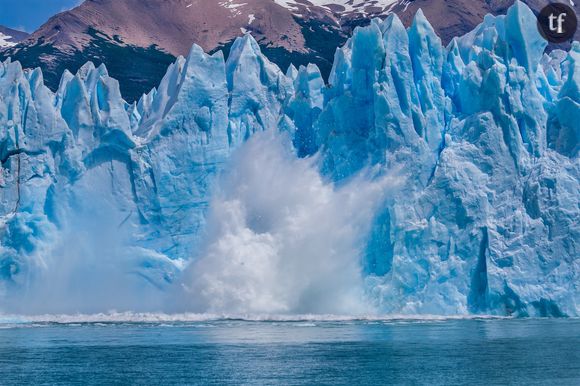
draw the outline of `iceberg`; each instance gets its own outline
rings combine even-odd
[[[220,226],[211,208],[220,175],[243,164],[233,155],[258,133],[271,132],[290,137],[285,147],[318,168],[321,178],[336,189],[395,175],[402,182],[375,206],[364,239],[352,256],[364,288],[360,299],[377,312],[397,314],[564,316],[580,316],[580,170],[578,137],[580,133],[580,43],[574,42],[569,52],[544,53],[547,44],[536,29],[535,15],[524,3],[517,1],[504,16],[487,16],[476,29],[444,46],[420,10],[407,30],[395,14],[355,30],[351,39],[336,52],[333,68],[327,85],[315,64],[283,71],[267,60],[250,34],[236,40],[226,61],[221,51],[210,55],[194,44],[187,58],[180,57],[168,69],[159,86],[132,105],[123,100],[117,81],[109,77],[106,68],[88,63],[75,74],[65,72],[56,93],[45,87],[41,70],[24,70],[18,62],[0,62],[0,311],[56,310],[56,299],[66,299],[73,311],[100,310],[99,294],[112,292],[119,300],[114,306],[134,311],[161,308],[184,276],[196,276],[195,267],[209,264],[203,253],[210,227]],[[333,307],[306,306],[300,302],[314,287],[319,295],[324,286],[303,286],[304,296],[293,296],[292,306],[277,307],[276,312],[334,312]],[[219,267],[209,270],[214,277],[227,270],[229,252],[234,262],[241,252],[211,240]],[[325,256],[311,267],[332,264],[328,242],[310,257]],[[262,256],[247,260],[266,267],[274,264]],[[193,280],[198,291],[209,285],[205,276]],[[323,269],[328,290],[340,292],[328,279],[331,269]],[[222,302],[240,313],[245,309],[228,298]],[[304,200],[302,194],[296,212],[309,202],[322,205],[320,199]],[[269,278],[271,296],[285,296]],[[278,162],[268,166],[294,176]],[[88,294],[73,301],[66,297],[77,292]],[[259,282],[241,286],[259,292]],[[301,186],[301,192],[328,191]],[[246,281],[258,276],[244,270]],[[321,181],[297,176],[297,181]],[[277,298],[264,304],[283,304]],[[293,259],[286,249],[283,259]],[[236,293],[230,282],[227,293]],[[213,288],[207,293],[226,293]]]

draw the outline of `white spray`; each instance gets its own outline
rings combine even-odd
[[[300,159],[295,156],[285,136],[269,133],[264,133],[255,136],[233,156],[229,173],[223,176],[215,193],[208,221],[207,237],[200,257],[185,272],[182,285],[185,289],[185,301],[178,300],[185,309],[200,312],[236,314],[273,314],[328,313],[349,315],[369,312],[370,308],[365,301],[361,265],[361,260],[373,215],[394,182],[392,178],[382,178],[373,182],[361,176],[338,188],[324,180],[319,173],[315,159]]]

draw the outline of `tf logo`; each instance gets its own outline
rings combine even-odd
[[[542,9],[538,17],[538,27],[541,34],[549,41],[553,43],[561,43],[572,39],[577,29],[577,17],[575,11],[570,7],[562,3],[551,3]]]

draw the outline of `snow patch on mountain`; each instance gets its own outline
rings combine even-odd
[[[321,7],[334,12],[345,13],[359,12],[360,13],[367,13],[367,9],[372,8],[376,11],[372,13],[382,13],[386,12],[396,4],[399,3],[399,0],[374,0],[370,1],[360,0],[338,0],[340,1],[320,0],[301,1],[293,0],[274,0],[277,4],[295,10],[307,6]]]
[[[12,41],[12,36],[7,35],[0,32],[0,48],[12,47],[18,44]]]

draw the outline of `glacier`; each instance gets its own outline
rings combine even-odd
[[[44,84],[41,70],[23,70],[18,61],[0,63],[0,312],[98,312],[110,309],[154,311],[171,309],[219,312],[329,313],[370,312],[401,314],[544,316],[580,316],[580,146],[580,43],[574,42],[569,52],[557,50],[545,54],[547,42],[540,36],[532,10],[518,0],[504,16],[486,16],[481,26],[444,47],[420,10],[407,30],[395,14],[356,29],[346,45],[338,49],[327,85],[315,64],[282,71],[265,57],[250,34],[236,40],[226,61],[221,51],[210,55],[194,44],[188,58],[179,57],[156,88],[132,105],[123,100],[117,81],[109,77],[106,68],[88,63],[75,74],[65,72],[54,94]]]

